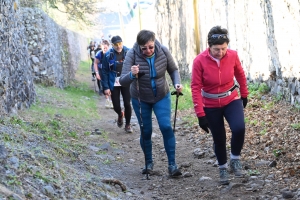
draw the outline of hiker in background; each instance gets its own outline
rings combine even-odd
[[[97,48],[95,50],[95,56],[98,52],[98,51],[102,50],[101,46],[101,42],[98,46],[97,44]]]
[[[140,126],[141,133],[140,140],[141,149],[144,151],[146,164],[141,174],[148,174],[153,171],[152,144],[151,138],[152,134],[152,112],[154,111],[163,137],[164,145],[168,160],[168,171],[171,176],[179,176],[183,173],[177,167],[175,160],[175,156],[176,142],[171,123],[171,98],[169,86],[166,77],[167,71],[170,76],[177,92],[182,92],[182,87],[179,72],[172,56],[167,48],[159,43],[155,38],[155,33],[148,30],[141,30],[137,36],[136,42],[133,47],[127,54],[125,59],[121,77],[120,80],[121,85],[128,86],[130,85],[132,100],[132,105],[140,125],[141,125],[141,120],[143,123],[143,130]]]
[[[96,47],[95,46],[93,41],[90,41],[89,45],[87,47],[88,59],[91,59],[91,51],[92,47]],[[93,70],[92,71],[92,81],[96,80],[94,79]],[[91,66],[93,66],[92,64]]]
[[[248,102],[247,98],[248,94],[247,84],[245,74],[236,51],[228,49],[229,40],[227,29],[215,26],[208,32],[208,43],[209,47],[195,58],[193,63],[191,87],[195,112],[198,118],[199,126],[208,133],[210,128],[214,142],[214,150],[218,161],[220,176],[220,180],[221,184],[229,184],[226,148],[226,134],[224,124],[224,116],[228,123],[232,133],[230,161],[230,167],[236,177],[243,177],[244,174],[240,160],[241,151],[244,143],[245,131],[244,113],[243,108],[245,108]],[[236,89],[240,86],[240,92],[241,96],[240,98]],[[238,81],[239,86],[236,84],[234,78]]]
[[[95,47],[93,46],[91,46],[90,51],[90,57],[92,62],[91,67],[92,77],[92,81],[95,81],[96,80],[95,77],[94,65],[95,53],[95,49],[94,51]]]
[[[106,102],[105,107],[108,108],[113,108],[113,106],[109,95],[105,95],[103,89],[103,82],[102,84],[103,78],[102,65],[104,58],[105,60],[105,55],[108,50],[110,45],[108,41],[107,40],[103,40],[101,44],[101,50],[97,52],[95,57],[94,68],[96,75],[97,81],[99,84],[99,95],[101,95],[103,93],[105,96]]]
[[[103,91],[101,82],[102,72],[102,58],[104,57],[103,54],[105,54],[108,49],[108,46],[105,51],[101,51],[101,44],[100,44],[95,51],[94,67],[94,70],[95,74],[98,87],[98,88],[99,95],[102,95]]]
[[[95,45],[93,41],[90,41],[89,46],[88,44],[87,49],[90,55],[90,50],[93,45],[95,48]]]
[[[111,95],[114,111],[118,114],[117,123],[118,127],[122,128],[123,124],[123,119],[125,115],[126,124],[125,125],[125,131],[128,133],[133,133],[130,122],[131,118],[132,110],[130,102],[130,88],[120,85],[119,80],[123,66],[123,62],[125,58],[126,54],[129,49],[123,45],[122,40],[120,36],[113,36],[111,40],[113,49],[112,47],[106,54],[102,64],[103,80],[103,88],[106,95]],[[120,99],[120,94],[122,94],[125,111],[125,113],[122,111]]]

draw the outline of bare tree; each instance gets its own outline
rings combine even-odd
[[[26,7],[37,7],[41,8],[47,12],[49,10],[54,9],[66,14],[68,16],[68,20],[71,20],[86,24],[87,25],[91,24],[91,20],[87,20],[87,15],[96,13],[101,11],[100,7],[98,5],[104,1],[102,0],[20,0],[20,2],[21,6]]]

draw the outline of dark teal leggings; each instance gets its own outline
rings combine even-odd
[[[157,102],[152,104],[143,102],[141,102],[141,111],[140,108],[138,99],[132,98],[132,105],[138,119],[140,125],[141,125],[140,112],[142,113],[143,131],[141,128],[140,144],[145,154],[147,164],[153,162],[152,155],[152,144],[151,140],[152,132],[152,110],[155,113],[163,138],[165,150],[168,158],[168,165],[175,165],[175,137],[170,120],[171,116],[171,98],[169,92],[163,99]]]

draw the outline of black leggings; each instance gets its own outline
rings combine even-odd
[[[111,91],[111,97],[114,109],[115,112],[120,116],[121,116],[122,112],[120,100],[120,93],[122,94],[124,105],[125,111],[125,115],[126,125],[130,124],[131,117],[132,113],[132,110],[130,102],[131,98],[130,93],[130,87],[126,87],[119,86],[115,87],[114,87],[113,91]]]
[[[229,125],[232,133],[231,142],[231,153],[236,156],[240,155],[244,143],[245,131],[244,113],[243,108],[242,101],[239,99],[233,101],[227,105],[223,107],[217,108],[204,108],[204,109],[214,141],[214,149],[219,165],[223,165],[227,163],[226,144],[226,133],[224,125],[224,117]]]

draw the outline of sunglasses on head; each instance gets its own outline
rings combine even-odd
[[[228,39],[227,34],[214,34],[210,37],[213,39],[227,39],[227,37]]]
[[[154,49],[154,46],[150,46],[148,47],[141,47],[141,48],[142,51],[146,51],[147,49],[151,50]]]

